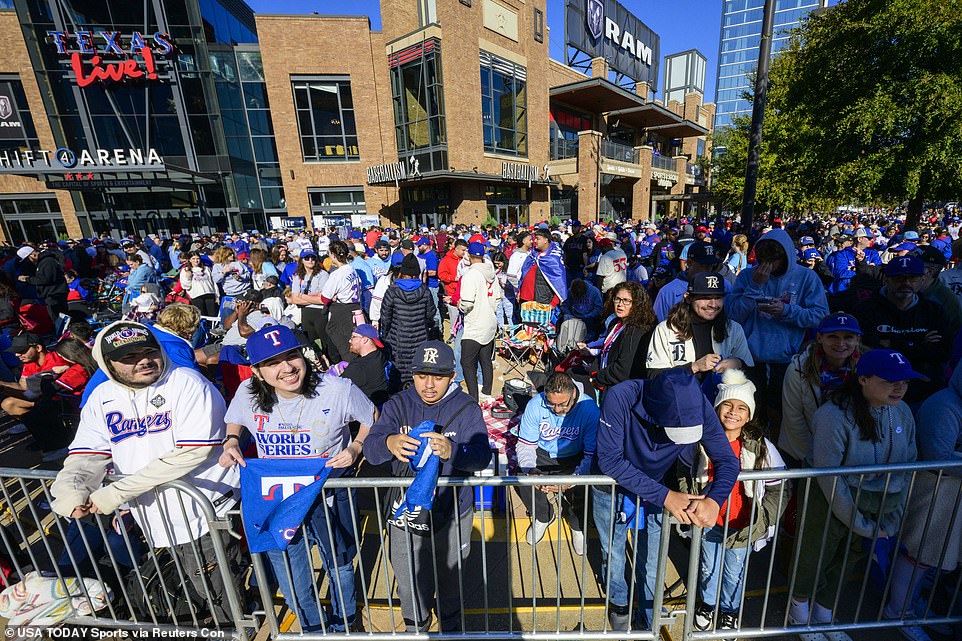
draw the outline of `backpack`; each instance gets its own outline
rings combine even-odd
[[[161,624],[193,624],[191,605],[199,624],[212,617],[204,599],[196,590],[187,576],[181,578],[171,548],[156,549],[153,557],[148,556],[138,568],[131,570],[124,579],[124,591],[128,596],[134,617],[139,621],[152,621],[154,617]]]

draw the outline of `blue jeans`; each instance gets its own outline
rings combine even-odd
[[[325,629],[343,631],[345,622],[350,625],[355,618],[356,602],[353,561],[335,567],[336,551],[331,548],[331,539],[325,519],[325,505],[319,500],[308,515],[302,528],[291,542],[286,551],[269,550],[266,554],[285,600],[296,613],[303,632],[317,632]],[[319,605],[320,594],[316,593],[313,564],[309,549],[316,545],[319,550],[323,569],[328,573],[333,616],[321,613]],[[290,577],[285,556],[289,559]],[[293,595],[289,578],[294,582]],[[307,544],[304,539],[305,529],[307,533]],[[331,571],[333,567],[336,571],[336,578]]]
[[[717,603],[721,613],[737,613],[744,588],[743,574],[748,554],[748,547],[726,548],[723,539],[723,526],[717,526],[709,530],[704,530],[700,555],[699,591],[701,600],[708,606],[714,608]],[[719,579],[721,583],[719,596]]]
[[[614,606],[628,606],[629,587],[626,575],[627,560],[626,547],[629,528],[626,524],[617,522],[618,513],[621,509],[620,503],[614,506],[615,518],[614,529],[609,548],[609,533],[612,517],[612,493],[603,491],[597,487],[592,487],[592,516],[600,537],[602,552],[602,584],[607,586],[607,601]],[[635,598],[644,588],[635,613],[637,627],[650,628],[651,624],[661,529],[662,513],[658,511],[646,514],[645,528],[637,531],[638,561],[635,573]]]
[[[440,305],[444,302],[440,300],[439,293],[439,286],[429,287],[428,289],[435,303],[435,312],[434,321],[438,328],[439,332],[443,330],[440,312]]]
[[[64,576],[75,576],[74,567],[70,556],[76,564],[77,576],[91,576],[94,564],[99,559],[106,559],[109,564],[107,549],[121,571],[129,570],[138,564],[146,551],[146,547],[140,537],[138,528],[133,527],[127,534],[127,539],[115,531],[108,520],[103,521],[105,536],[101,534],[101,530],[95,523],[85,520],[72,520],[66,531],[66,545],[57,562],[59,569]],[[87,549],[88,544],[93,557],[88,554]],[[130,550],[126,547],[129,539]]]
[[[514,324],[515,300],[507,295],[504,295],[496,311],[496,318],[499,326],[506,327]]]

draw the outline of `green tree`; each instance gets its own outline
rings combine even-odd
[[[847,0],[805,21],[789,45],[772,63],[759,178],[759,209],[766,206],[790,209],[814,209],[843,201],[888,204],[909,201],[908,227],[915,228],[925,200],[946,199],[962,194],[962,0]],[[719,158],[717,180],[712,189],[728,204],[736,201],[738,162],[743,175],[748,121],[738,121],[731,131],[720,132],[714,142],[736,152],[732,159]]]

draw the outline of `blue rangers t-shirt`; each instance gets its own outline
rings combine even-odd
[[[239,387],[226,413],[225,423],[243,425],[251,434],[257,446],[259,458],[333,457],[348,446],[351,439],[348,425],[352,420],[368,425],[373,424],[375,407],[350,380],[324,374],[312,399],[301,395],[291,399],[278,398],[272,412],[268,413],[255,409],[250,384],[246,382]]]

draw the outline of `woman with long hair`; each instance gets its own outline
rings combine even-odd
[[[782,389],[782,414],[781,427],[777,442],[779,447],[792,467],[810,467],[813,463],[814,414],[828,399],[830,394],[839,388],[853,373],[860,354],[860,339],[862,332],[856,317],[843,313],[833,313],[822,319],[817,330],[815,339],[801,353],[794,356],[786,372]]]
[[[214,265],[212,271],[214,281],[221,289],[224,296],[238,297],[251,288],[250,269],[237,259],[237,254],[231,247],[221,246],[213,254]]]
[[[239,387],[225,415],[226,433],[219,462],[222,467],[246,464],[240,445],[245,430],[252,436],[260,459],[284,458],[327,459],[326,468],[333,468],[331,478],[352,476],[354,465],[360,460],[364,441],[376,416],[375,407],[349,379],[332,376],[322,376],[303,355],[302,347],[291,329],[281,325],[272,325],[258,330],[246,340],[247,353],[251,362],[252,377]],[[357,531],[355,491],[340,488],[322,491],[310,509],[286,551],[270,550],[266,553],[286,599],[298,617],[303,632],[318,632],[356,630],[356,601],[353,560],[358,551],[354,536]],[[328,576],[332,612],[322,613],[310,548],[318,546],[322,565]],[[357,435],[352,439],[350,425],[354,421],[361,423]]]
[[[187,294],[192,304],[200,310],[202,316],[214,317],[218,315],[218,291],[214,280],[212,271],[203,263],[200,253],[196,251],[192,251],[187,255],[187,259],[180,270],[180,285]]]
[[[880,473],[819,477],[815,486],[799,496],[805,502],[796,553],[797,563],[788,620],[791,625],[814,625],[831,623],[839,592],[856,564],[862,561],[878,539],[898,536],[906,497],[912,475],[899,473]],[[821,468],[885,465],[913,462],[917,458],[915,421],[911,410],[903,400],[910,380],[924,377],[913,369],[907,358],[899,352],[877,348],[861,356],[854,371],[814,414],[814,434],[818,447],[814,448],[813,464]]]
[[[280,277],[277,271],[272,263],[268,261],[269,256],[266,250],[255,248],[250,250],[249,261],[249,265],[252,275],[254,289],[261,290],[268,287],[266,281],[269,276]]]
[[[739,324],[727,318],[724,309],[724,279],[714,272],[701,272],[692,277],[682,300],[670,310],[666,319],[655,328],[647,354],[648,377],[653,377],[665,369],[679,367],[687,368],[702,379],[713,373],[720,374],[729,369],[742,369],[754,365],[744,332]]]
[[[615,286],[609,291],[605,308],[606,330],[598,340],[590,344],[578,343],[579,348],[588,350],[594,356],[598,356],[598,369],[591,380],[597,388],[606,389],[626,380],[644,377],[645,370],[646,336],[655,325],[656,321],[651,300],[640,284],[626,281]]]
[[[732,244],[725,261],[732,273],[736,276],[747,267],[747,259],[749,246],[748,237],[744,234],[736,234],[732,240]]]
[[[322,298],[329,308],[329,316],[326,330],[328,339],[326,346],[326,354],[332,364],[354,358],[349,350],[350,337],[354,327],[365,322],[364,313],[360,303],[362,286],[360,278],[351,264],[350,252],[344,241],[333,241],[330,246],[330,259],[333,270],[324,286],[321,294]]]
[[[70,394],[79,396],[90,377],[97,371],[99,366],[94,359],[90,349],[82,340],[72,337],[62,338],[50,351],[57,354],[71,366],[64,370],[56,381],[60,386]],[[54,368],[55,374],[58,368]]]
[[[330,275],[322,268],[317,254],[309,252],[301,255],[291,281],[291,303],[298,306],[300,310],[300,324],[312,346],[318,349],[324,348],[328,340],[326,330],[328,315],[328,309],[321,293]]]

